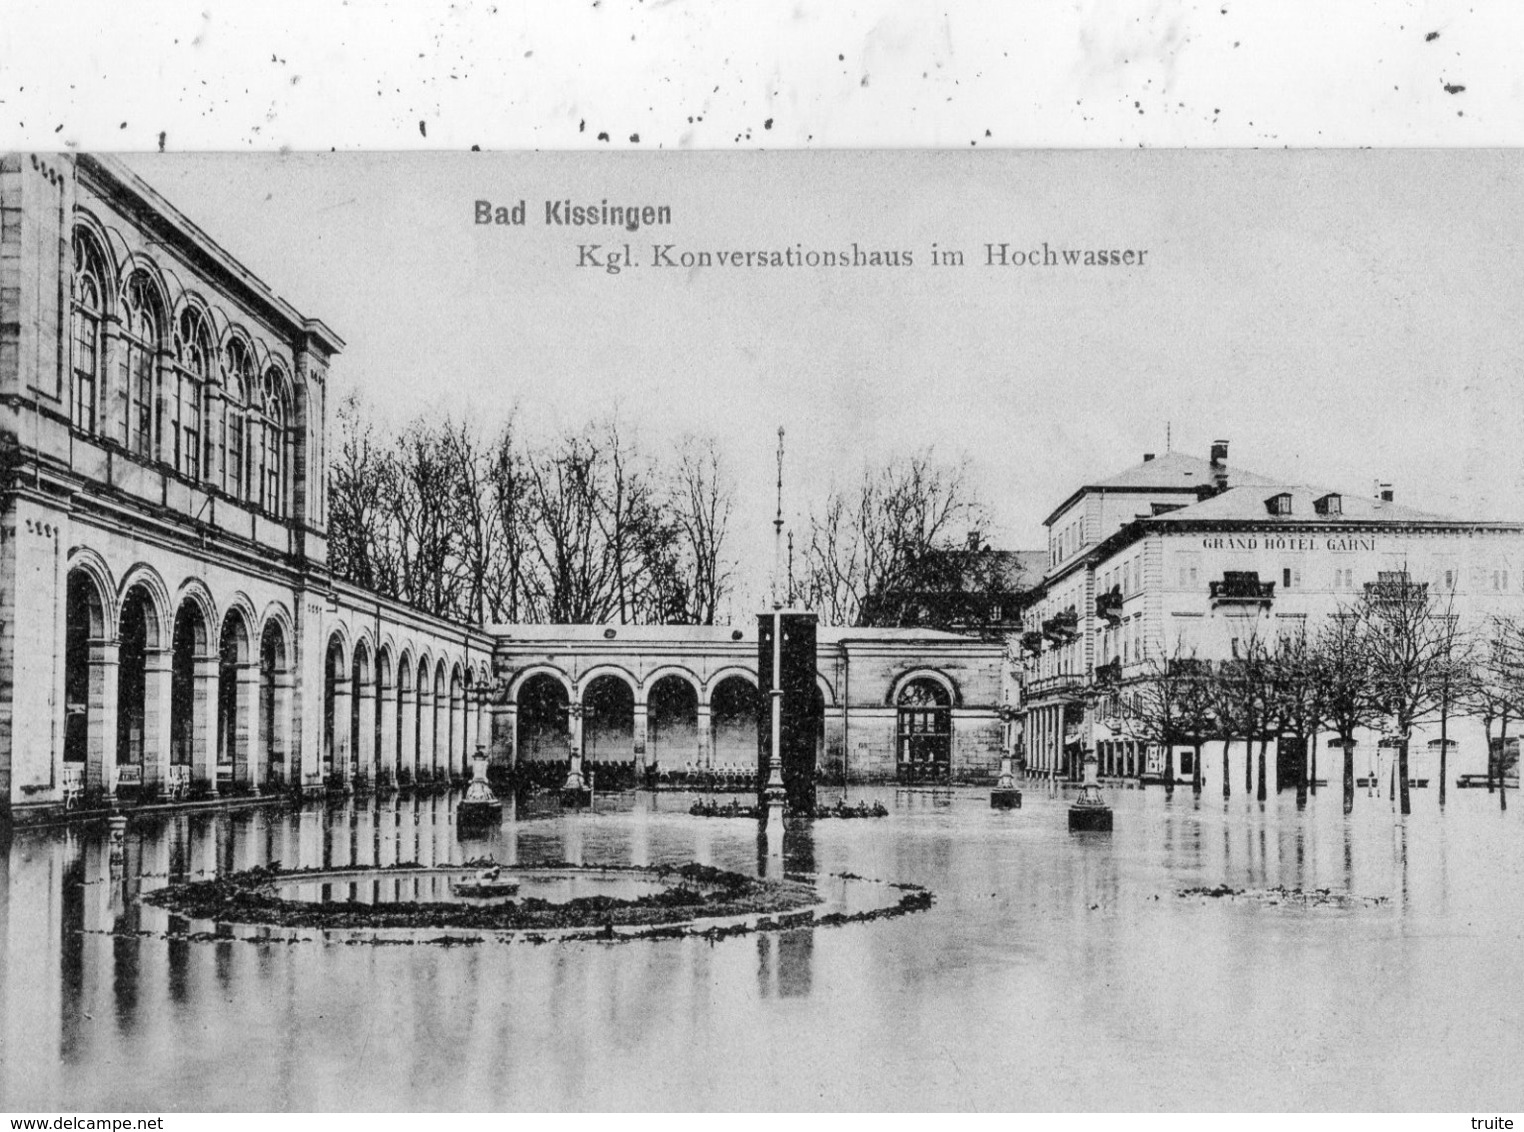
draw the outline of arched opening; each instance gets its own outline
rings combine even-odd
[[[431,771],[437,779],[448,773],[449,735],[449,705],[447,679],[444,663],[441,658],[436,667],[434,677],[434,702],[431,717],[432,728],[431,761]]]
[[[633,764],[634,732],[634,693],[629,683],[618,675],[601,675],[592,680],[583,691],[582,702],[583,752],[588,764]]]
[[[659,678],[648,691],[648,739],[652,761],[658,767],[658,773],[697,766],[700,758],[700,740],[698,724],[698,693],[691,682],[675,674]]]
[[[350,672],[349,714],[346,722],[349,736],[348,750],[360,776],[367,777],[371,771],[371,759],[367,757],[366,741],[373,735],[374,689],[371,685],[370,654],[368,645],[362,640],[355,645]]]
[[[329,641],[324,670],[322,764],[323,776],[327,779],[342,771],[347,759],[347,750],[340,750],[338,729],[341,700],[347,700],[348,673],[345,666],[342,641],[335,635]],[[343,703],[343,723],[347,725],[348,705]]]
[[[120,785],[132,787],[143,785],[147,721],[147,668],[148,652],[161,648],[159,623],[153,603],[146,589],[135,585],[124,597],[119,623],[118,713],[117,726],[117,780]]]
[[[449,766],[451,775],[458,776],[468,769],[467,765],[469,754],[465,749],[465,685],[462,670],[458,666],[451,671],[450,686]]]
[[[220,634],[217,697],[217,743],[216,778],[219,784],[249,785],[249,739],[252,721],[247,717],[255,708],[245,694],[250,645],[248,629],[242,616],[234,609],[225,617]]]
[[[389,785],[394,779],[397,764],[396,735],[400,734],[400,730],[388,728],[389,716],[394,720],[392,664],[390,652],[383,648],[376,658],[376,697],[373,726],[372,745],[375,755],[377,781]],[[387,742],[389,730],[392,742]]]
[[[756,687],[744,677],[732,676],[720,681],[711,694],[712,759],[717,768],[739,767],[755,771],[757,764],[757,750],[759,697]]]
[[[539,673],[528,678],[518,691],[515,745],[520,763],[564,763],[570,759],[570,738],[568,714],[569,698],[564,683],[548,673]]]
[[[97,651],[104,643],[105,631],[104,602],[94,581],[86,571],[76,569],[68,574],[66,594],[66,623],[64,669],[64,762],[74,767],[73,773],[82,776],[94,745],[99,759],[101,722],[92,711],[91,702],[100,692],[100,666]],[[91,775],[92,785],[98,785],[100,772],[97,766]]]
[[[896,703],[898,719],[897,776],[901,782],[950,782],[951,738],[951,697],[939,683],[926,677],[909,681],[900,691]]]
[[[432,778],[432,711],[433,699],[430,667],[426,659],[420,659],[417,670],[416,693],[414,708],[414,744],[415,756],[414,775],[417,780],[426,781]]]
[[[399,784],[407,784],[412,781],[416,754],[416,703],[414,696],[413,664],[410,657],[404,654],[398,665],[398,690],[396,706],[397,760],[396,779]]]
[[[207,698],[197,671],[201,662],[213,658],[209,646],[209,629],[200,608],[194,600],[184,600],[175,618],[172,641],[171,676],[170,755],[171,773],[182,782],[188,782],[197,768],[206,768],[206,751]]]
[[[258,703],[259,726],[258,741],[266,779],[292,785],[300,782],[299,770],[294,766],[286,766],[287,751],[281,721],[285,719],[279,686],[286,673],[286,647],[281,627],[273,621],[264,628],[261,638]]]

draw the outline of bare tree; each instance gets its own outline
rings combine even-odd
[[[1409,744],[1413,727],[1438,714],[1454,676],[1456,660],[1461,653],[1461,631],[1448,594],[1441,600],[1423,583],[1414,582],[1405,570],[1380,573],[1377,582],[1367,584],[1360,608],[1361,632],[1367,655],[1372,688],[1384,718],[1390,723],[1397,745],[1397,771],[1401,814],[1410,813],[1409,768]]]
[[[829,624],[856,625],[890,616],[883,606],[888,595],[914,590],[914,568],[931,553],[956,551],[964,531],[982,521],[983,508],[973,496],[965,465],[940,465],[927,450],[866,472],[851,491],[832,490],[817,510],[810,515],[804,549],[802,586],[805,596]]]
[[[1357,610],[1342,609],[1326,619],[1313,640],[1312,651],[1321,688],[1321,710],[1325,723],[1335,731],[1343,751],[1342,780],[1344,814],[1352,812],[1354,796],[1354,754],[1357,731],[1374,725],[1378,719],[1378,709],[1372,697],[1368,651],[1365,644],[1361,618]]]
[[[1508,725],[1524,713],[1524,626],[1512,616],[1497,615],[1489,620],[1486,636],[1471,664],[1451,679],[1451,687],[1459,686],[1459,704],[1483,723],[1488,755],[1488,788],[1492,791],[1495,779],[1499,789],[1501,809],[1506,809],[1506,776]],[[1493,724],[1499,725],[1497,753],[1494,757]]]
[[[1259,770],[1257,796],[1262,802],[1266,797],[1265,757],[1267,745],[1274,726],[1272,697],[1273,691],[1269,648],[1256,630],[1239,640],[1235,656],[1219,664],[1214,692],[1218,716],[1224,728],[1231,728],[1224,731],[1224,798],[1230,794],[1228,756],[1232,738],[1236,735],[1245,742],[1245,791],[1255,790],[1254,763],[1254,743],[1259,742]]]
[[[726,541],[734,503],[735,483],[725,468],[714,439],[689,436],[679,445],[666,490],[666,507],[679,534],[676,566],[680,575],[683,607],[678,619],[689,623],[712,625],[730,589],[734,565],[726,556]]]
[[[1153,653],[1145,660],[1143,675],[1121,693],[1119,706],[1121,727],[1136,740],[1161,747],[1164,758],[1163,776],[1166,792],[1172,794],[1174,785],[1174,749],[1177,744],[1192,743],[1196,752],[1196,764],[1199,768],[1200,744],[1211,727],[1210,683],[1205,666],[1196,656],[1194,650],[1186,650],[1177,644],[1173,654]],[[1192,785],[1199,794],[1199,770]]]
[[[1308,784],[1307,752],[1310,745],[1315,749],[1317,734],[1322,728],[1324,716],[1324,686],[1319,656],[1303,622],[1298,622],[1295,631],[1278,636],[1268,659],[1270,694],[1270,713],[1277,735],[1278,747],[1288,737],[1296,742],[1297,801],[1304,805]]]

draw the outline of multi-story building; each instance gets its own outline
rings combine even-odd
[[[111,799],[124,803],[460,777],[478,745],[500,763],[517,757],[517,679],[525,662],[511,634],[448,622],[335,579],[327,561],[328,371],[345,344],[324,322],[299,312],[120,161],[83,155],[0,156],[0,813]],[[825,652],[822,692],[836,708],[840,754],[854,775],[893,777],[900,754],[913,752],[939,777],[985,776],[999,759],[999,649],[969,638],[913,630],[868,632]],[[698,702],[672,708],[684,719],[707,716],[711,690],[736,698],[735,688],[705,686],[700,676],[733,659],[730,673],[755,685],[755,658],[732,657],[755,633],[709,630],[693,668],[673,665],[681,683],[652,687],[666,711],[691,684]],[[633,719],[651,677],[624,639],[602,659],[631,682],[630,723],[619,731],[631,757],[641,755]],[[559,673],[576,702],[599,682],[579,668]],[[535,646],[542,653],[576,653],[587,629],[560,627],[563,648]],[[692,750],[713,751],[711,736],[698,737]]]
[[[1229,468],[1227,441],[1217,441],[1206,460],[1179,453],[1151,456],[1118,475],[1076,488],[1048,517],[1048,569],[1032,596],[1023,638],[1025,763],[1029,773],[1077,778],[1081,748],[1093,742],[1104,773],[1141,776],[1162,770],[1160,752],[1116,725],[1108,692],[1142,678],[1156,663],[1182,657],[1211,661],[1231,660],[1255,636],[1264,642],[1356,604],[1367,585],[1400,576],[1446,595],[1447,609],[1473,625],[1491,613],[1519,609],[1524,593],[1524,523],[1448,519],[1399,505],[1387,484],[1369,496],[1308,487]],[[1204,773],[1221,773],[1221,744],[1209,744],[1203,755]],[[1182,775],[1190,769],[1184,751],[1175,764]],[[1485,757],[1476,745],[1478,767]]]

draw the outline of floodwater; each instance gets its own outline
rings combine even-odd
[[[1117,823],[1113,835],[1069,835],[1064,813],[1071,796],[1026,783],[1023,810],[991,811],[986,790],[861,790],[891,808],[887,820],[824,820],[787,834],[788,868],[926,885],[937,897],[930,911],[870,923],[727,938],[456,946],[248,942],[249,929],[187,922],[136,901],[139,894],[175,879],[280,860],[288,866],[461,862],[488,852],[508,864],[703,862],[745,871],[763,864],[754,823],[688,816],[688,795],[624,795],[583,814],[519,803],[488,842],[456,840],[448,798],[199,813],[133,820],[123,873],[113,881],[104,826],[14,832],[0,894],[0,1109],[48,1111],[357,1109],[1367,1109],[1516,1110],[1524,1106],[1524,869],[1518,804],[1502,815],[1486,790],[1454,791],[1442,816],[1433,790],[1417,790],[1409,819],[1362,791],[1348,820],[1334,791],[1318,794],[1301,813],[1289,793],[1269,802],[1108,788]],[[1363,899],[1316,902],[1178,895],[1183,888],[1320,889]]]

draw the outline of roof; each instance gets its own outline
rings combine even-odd
[[[507,624],[488,626],[485,631],[502,642],[585,642],[604,641],[655,644],[731,644],[743,641],[756,642],[757,630],[754,624],[708,626],[690,625]],[[858,641],[968,641],[968,635],[923,628],[857,628],[820,626],[817,631],[817,643],[835,643],[847,639]]]
[[[1170,452],[1156,458],[1143,461],[1109,478],[1083,485],[1074,492],[1050,514],[1045,522],[1049,524],[1078,498],[1088,491],[1171,492],[1189,492],[1214,482],[1214,468],[1210,461],[1178,452]],[[1270,478],[1229,465],[1226,470],[1229,485],[1270,485],[1275,482]]]
[[[1235,485],[1216,495],[1155,517],[1151,521],[1159,525],[1187,522],[1268,521],[1319,524],[1333,526],[1355,523],[1450,523],[1458,520],[1370,497],[1349,495],[1307,485],[1277,484],[1266,481],[1252,486]],[[1318,513],[1314,501],[1331,494],[1340,494],[1341,513],[1327,515]],[[1289,514],[1271,514],[1266,501],[1280,494],[1290,494],[1292,502]]]

